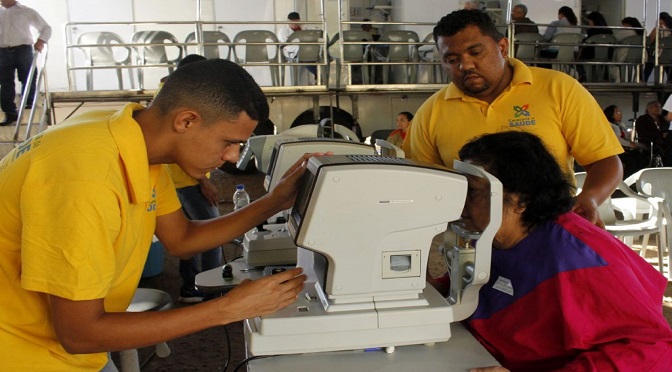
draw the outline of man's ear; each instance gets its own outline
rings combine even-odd
[[[504,37],[503,37],[499,40],[498,45],[499,47],[503,57],[506,58],[508,58],[509,48],[509,42],[508,38]]]
[[[190,128],[196,123],[201,121],[201,117],[199,113],[195,111],[191,110],[183,110],[176,113],[173,122],[173,126],[175,130],[179,133],[185,132]]]

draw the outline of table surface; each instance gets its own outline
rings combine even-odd
[[[248,371],[258,372],[269,371],[307,371],[311,370],[328,371],[396,371],[404,372],[416,370],[429,371],[457,371],[464,372],[476,367],[499,366],[495,358],[459,323],[453,323],[451,327],[452,337],[446,342],[437,343],[431,346],[421,345],[400,346],[396,348],[394,352],[389,354],[382,350],[366,352],[362,351],[349,351],[310,353],[305,354],[283,355],[251,360],[248,364]]]

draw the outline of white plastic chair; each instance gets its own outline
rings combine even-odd
[[[531,33],[524,32],[515,34],[513,38],[514,42],[514,48],[515,58],[519,59],[527,64],[534,64],[538,58],[538,51],[539,47],[538,43],[543,42],[544,40],[542,35],[538,33]]]
[[[625,38],[619,42],[622,47],[615,47],[613,55],[612,62],[617,62],[622,64],[620,65],[616,65],[611,76],[611,80],[618,82],[638,82],[641,69],[645,61],[643,58],[644,40],[642,36],[638,35],[634,35]]]
[[[616,237],[624,241],[626,237],[643,236],[653,234],[658,234],[657,244],[658,252],[659,269],[662,273],[663,267],[662,253],[664,248],[663,242],[666,236],[662,221],[663,217],[657,198],[652,198],[637,194],[622,180],[617,187],[626,197],[609,198],[601,205],[598,208],[599,215],[605,225],[605,230]],[[581,192],[586,176],[586,172],[576,172],[575,176],[577,183],[577,193]],[[645,217],[638,218],[638,210],[646,209]],[[646,249],[643,243],[640,253],[641,257],[645,255]],[[620,212],[623,218],[621,219],[617,217],[616,211]]]
[[[169,309],[173,307],[173,303],[169,294],[161,290],[146,288],[138,288],[131,303],[127,309],[127,312],[161,311]],[[140,372],[140,364],[137,349],[125,350],[120,352],[121,372]],[[164,358],[170,355],[170,349],[165,341],[155,345],[155,352],[158,357]]]
[[[245,67],[268,65],[270,69],[272,86],[280,86],[280,70],[278,65],[270,65],[279,62],[279,45],[269,43],[278,43],[278,38],[272,31],[264,30],[246,30],[240,32],[235,35],[234,40],[233,53],[235,62]]]
[[[583,34],[577,33],[558,33],[551,39],[551,43],[562,44],[554,46],[558,51],[557,56],[547,60],[552,63],[554,69],[562,71],[572,76],[576,71],[573,65],[575,58],[575,51],[578,45],[582,43],[583,38]]]
[[[370,47],[366,45],[358,44],[347,44],[343,43],[343,54],[340,59],[336,59],[336,77],[337,83],[340,87],[341,75],[341,65],[350,62],[366,62],[369,56],[368,52]],[[368,32],[361,30],[344,30],[342,33],[342,38],[343,42],[353,42],[372,41],[372,35]],[[366,85],[370,83],[369,65],[360,65],[361,69],[362,83]],[[349,66],[349,72],[350,80],[352,83],[352,74],[353,66]]]
[[[387,48],[376,48],[377,51],[376,56],[379,61],[388,62],[416,62],[418,57],[417,54],[417,44],[398,44],[401,43],[419,43],[419,37],[416,32],[408,30],[392,30],[383,33],[378,42],[387,42]],[[415,83],[417,75],[417,64],[407,64],[402,66],[404,73],[404,83]],[[382,68],[382,74],[383,84],[387,84],[391,65],[385,64]]]
[[[148,65],[165,64],[170,74],[175,69],[176,63],[182,59],[183,55],[183,49],[179,42],[174,35],[166,31],[139,31],[133,34],[131,40],[132,44],[149,44],[146,46],[135,46],[135,55],[136,65],[139,65],[138,72],[138,78],[140,89],[144,89],[144,69],[141,65]],[[173,44],[172,48],[177,48],[177,56],[174,58],[168,58],[166,46]]]
[[[105,44],[105,46],[86,47],[82,46],[78,48],[84,52],[86,66],[108,66],[116,68],[119,89],[123,89],[122,69],[116,67],[121,66],[128,65],[131,59],[131,50],[129,47],[116,45],[125,43],[121,36],[113,32],[103,31],[93,31],[81,34],[78,38],[77,44],[84,45]],[[93,69],[86,70],[86,82],[87,90],[93,90]],[[129,69],[129,78],[131,85],[131,89],[135,85],[133,75]],[[120,53],[114,53],[119,50],[123,50],[125,54],[124,58],[120,58]]]
[[[589,59],[585,59],[586,62],[602,62],[599,64],[586,65],[586,77],[588,82],[600,82],[605,74],[606,67],[603,62],[609,62],[609,50],[612,48],[608,46],[586,46],[583,48],[593,48],[593,57]],[[612,34],[597,34],[592,36],[585,41],[586,44],[616,44],[616,37]]]
[[[221,58],[222,59],[229,59],[231,52],[230,38],[225,33],[218,31],[202,31],[202,38],[201,42],[203,43],[203,56],[209,59]],[[196,42],[196,35],[194,31],[193,33],[188,34],[185,43],[192,43]],[[190,50],[194,46],[185,46],[188,53]],[[193,53],[200,54],[197,51]]]
[[[423,40],[423,43],[431,43],[431,45],[424,44],[418,48],[418,54],[421,60],[428,63],[429,71],[428,83],[446,83],[443,68],[441,64],[441,57],[435,42],[433,33],[429,33]]]
[[[672,250],[670,247],[670,239],[672,235],[672,167],[661,167],[659,168],[648,168],[644,169],[639,172],[636,180],[636,184],[638,192],[649,197],[653,197],[658,201],[658,205],[662,212],[664,218],[663,222],[665,229],[666,240],[664,240],[663,249],[667,247],[668,259],[668,278],[672,279],[672,269],[669,268],[672,263]],[[663,268],[662,257],[664,253],[659,244],[660,272],[663,273]]]
[[[298,43],[298,53],[292,58],[285,56],[285,61],[293,63],[306,63],[315,64],[320,71],[318,74],[318,84],[322,84],[321,80],[328,76],[328,72],[320,64],[322,60],[323,50],[323,45],[314,43],[324,42],[322,30],[300,30],[292,33],[287,39],[287,43]],[[299,76],[302,66],[294,65],[290,67],[291,75],[291,85],[299,85]],[[284,81],[284,66],[281,72],[281,81]]]

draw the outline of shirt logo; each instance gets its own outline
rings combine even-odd
[[[500,276],[498,278],[493,286],[493,290],[494,289],[509,295],[512,296],[514,295],[514,290],[511,281],[508,279]]]
[[[529,108],[529,104],[526,104],[521,107],[522,106],[514,106],[513,108],[515,112],[514,117],[514,118],[518,118],[521,116],[529,117],[530,115],[529,111],[526,110]]]
[[[530,105],[529,104],[525,104],[521,106],[517,105],[513,106],[513,119],[508,119],[509,127],[516,127],[531,126],[536,125],[536,118],[532,117],[530,111],[528,110]]]
[[[156,203],[157,205],[156,196],[156,190],[154,187],[152,190],[151,198],[152,198],[148,204],[147,211],[149,212],[156,211]]]

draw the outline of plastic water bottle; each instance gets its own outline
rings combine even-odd
[[[236,210],[245,206],[249,204],[250,203],[250,199],[249,195],[245,190],[245,186],[242,184],[240,184],[236,186],[236,190],[233,195],[233,198],[234,210]]]

